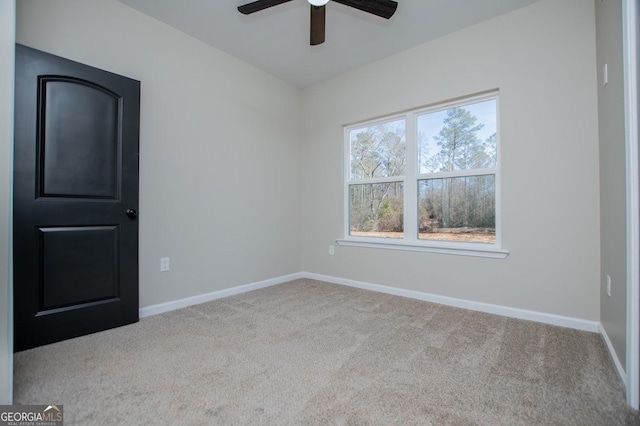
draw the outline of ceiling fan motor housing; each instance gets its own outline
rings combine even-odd
[[[322,44],[325,40],[326,5],[330,0],[307,0],[310,4],[310,44],[315,45]],[[394,14],[397,8],[397,2],[390,0],[333,0],[333,1],[386,19],[390,19]],[[281,4],[288,2],[293,0],[259,0],[237,7],[240,12],[247,15]]]

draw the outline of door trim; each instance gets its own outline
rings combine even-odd
[[[13,248],[12,225],[13,215],[13,151],[14,69],[16,7],[15,0],[0,1],[0,57],[7,58],[0,66],[0,91],[3,95],[0,99],[2,113],[0,115],[0,149],[2,153],[0,157],[0,169],[3,175],[1,191],[3,195],[0,205],[2,220],[0,224],[0,234],[6,236],[6,240],[1,238],[3,246],[0,250],[2,257],[0,261],[0,316],[0,349],[0,404],[13,404]]]
[[[640,319],[639,315],[640,307],[640,284],[639,280],[640,264],[640,187],[638,148],[638,82],[637,76],[638,66],[638,45],[637,40],[638,14],[638,0],[623,0],[623,31],[624,89],[626,176],[627,248],[627,337],[626,352],[627,400],[630,406],[635,409],[639,409],[640,355]]]

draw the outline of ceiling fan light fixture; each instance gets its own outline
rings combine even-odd
[[[307,0],[311,5],[319,7],[322,6],[326,5],[329,1],[330,0]]]

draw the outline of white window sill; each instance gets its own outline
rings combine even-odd
[[[380,241],[349,239],[340,239],[336,241],[339,246],[358,247],[381,249],[409,251],[436,253],[487,258],[504,259],[509,255],[509,251],[496,249],[491,247],[482,246],[471,248],[468,245],[464,247],[450,247],[428,246],[420,244],[414,244],[404,241],[390,241],[388,240]]]

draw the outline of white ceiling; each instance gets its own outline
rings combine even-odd
[[[318,46],[309,46],[309,5],[306,0],[295,0],[246,16],[237,11],[237,7],[252,0],[119,0],[121,2],[299,87],[307,86],[444,35],[533,3],[539,0],[398,0],[398,8],[394,16],[388,20],[333,2],[328,3],[326,16],[326,42]]]

